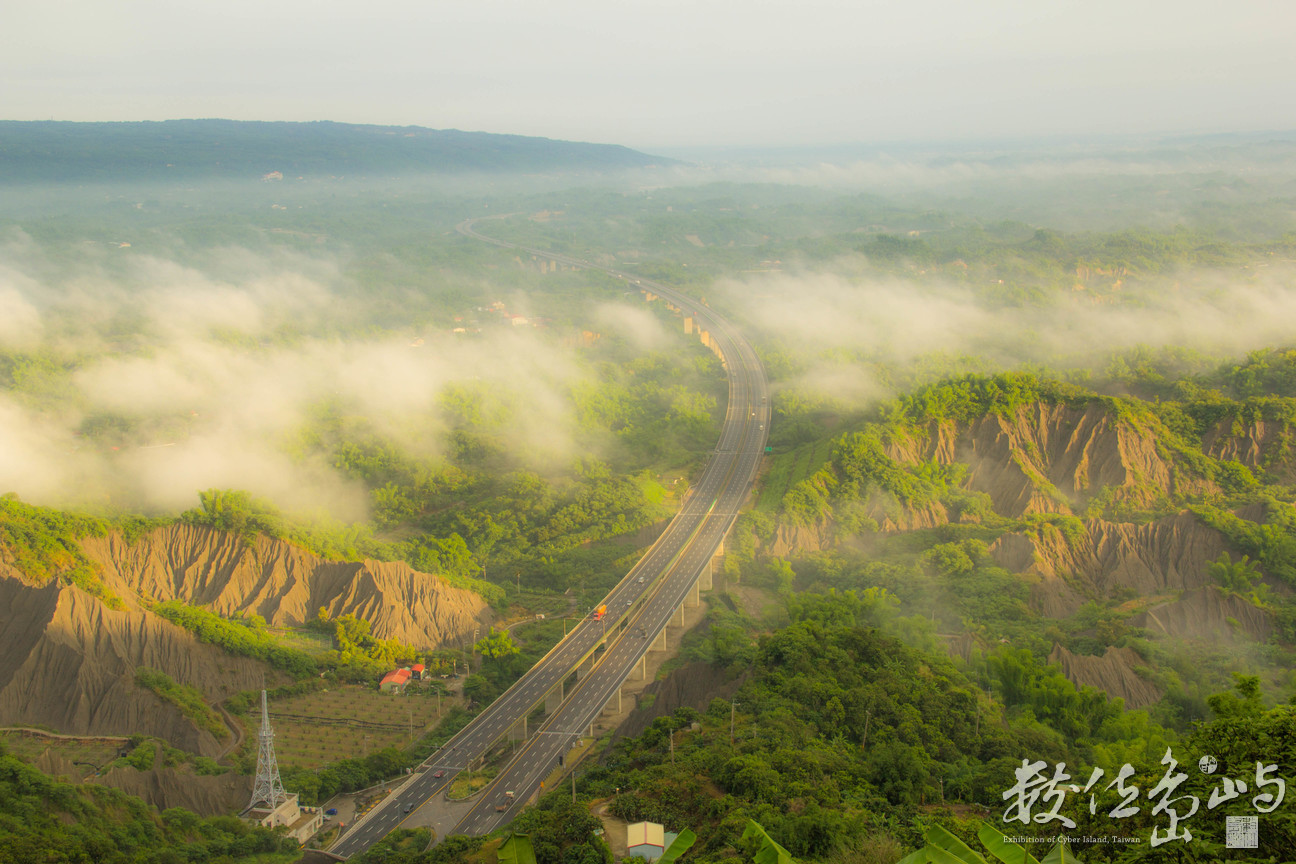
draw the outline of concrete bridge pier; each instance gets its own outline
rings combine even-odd
[[[546,695],[545,704],[545,711],[546,715],[552,715],[558,711],[564,699],[564,690],[563,685],[561,682]]]
[[[654,639],[649,650],[655,650],[662,651],[667,649],[667,641],[665,629],[664,627]]]
[[[576,672],[578,681],[582,679],[591,672],[594,666],[594,661],[593,654],[584,660],[577,668]]]
[[[604,709],[604,712],[620,713],[621,709],[621,692],[619,686],[614,695],[609,700]]]
[[[527,740],[528,736],[528,726],[527,717],[524,716],[512,727],[509,734],[511,739],[515,739],[523,741]]]
[[[685,622],[684,617],[684,605],[680,604],[676,609],[673,615],[672,623],[683,628]]]
[[[638,674],[638,680],[644,680],[647,678],[646,663],[646,654],[641,656],[636,667]]]
[[[699,581],[695,580],[690,590],[686,595],[681,608],[686,607],[692,608],[700,605],[700,598]]]
[[[708,567],[704,568],[699,578],[701,585],[701,590],[708,591],[712,590],[713,586],[713,577],[715,573],[720,572],[723,566],[723,560],[725,552],[725,544],[723,536],[710,560]]]

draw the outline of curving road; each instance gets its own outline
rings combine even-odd
[[[449,833],[487,833],[517,814],[575,739],[587,730],[685,599],[731,527],[754,482],[767,437],[769,421],[768,388],[760,363],[750,345],[709,308],[665,285],[572,257],[508,243],[478,233],[471,218],[457,227],[464,235],[577,267],[598,270],[667,299],[693,318],[697,328],[707,331],[727,370],[729,395],[719,443],[682,508],[653,546],[607,596],[608,615],[601,621],[585,619],[508,690],[424,763],[424,768],[357,823],[329,850],[342,859],[362,851],[402,824],[447,787],[455,775],[483,756],[489,747],[545,701],[545,696],[606,643],[592,670],[572,688],[561,705],[496,778]],[[505,800],[503,790],[515,791],[512,801]]]

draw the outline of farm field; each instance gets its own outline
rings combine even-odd
[[[313,768],[341,759],[361,757],[390,746],[404,747],[434,726],[443,714],[460,701],[450,696],[442,696],[440,715],[436,696],[428,691],[416,691],[402,696],[356,686],[330,690],[274,701],[270,705],[271,720],[275,731],[275,752],[280,765]],[[255,738],[255,729],[250,729],[250,737]]]
[[[795,485],[808,477],[829,461],[833,445],[831,438],[800,445],[785,453],[775,455],[770,461],[770,467],[762,482],[760,495],[757,507],[763,510],[778,510],[787,492]]]

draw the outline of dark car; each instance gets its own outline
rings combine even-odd
[[[325,811],[325,815],[331,816],[335,816],[338,812],[336,808],[331,808]]]
[[[439,779],[443,777],[446,771],[443,770],[439,770],[433,775],[434,779]]]
[[[405,805],[404,812],[408,814],[416,807],[415,802],[411,802]]]

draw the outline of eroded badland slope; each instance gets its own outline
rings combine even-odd
[[[490,614],[481,597],[397,562],[329,562],[289,543],[260,536],[248,545],[240,537],[208,528],[176,524],[158,529],[130,544],[119,534],[83,538],[80,547],[118,602],[117,607],[77,586],[53,578],[37,586],[12,556],[0,551],[0,725],[41,725],[72,734],[145,735],[160,737],[178,748],[207,755],[219,753],[225,741],[186,717],[176,706],[135,683],[138,667],[158,669],[180,684],[198,689],[209,703],[277,679],[277,674],[251,659],[229,655],[147,610],[148,601],[180,600],[225,615],[244,613],[261,615],[273,626],[299,626],[323,607],[333,616],[350,613],[371,622],[374,635],[426,648],[459,641]]]
[[[82,548],[102,569],[104,580],[114,589],[161,601],[176,599],[227,616],[243,613],[261,615],[271,627],[300,627],[324,608],[332,618],[349,613],[370,622],[372,633],[377,637],[422,647],[433,647],[459,639],[489,617],[487,605],[476,593],[451,586],[436,576],[416,571],[403,562],[331,562],[292,544],[259,534],[250,545],[236,535],[203,526],[175,524],[156,530],[132,545],[119,534],[86,538]]]
[[[1237,494],[1244,481],[1259,488],[1251,474],[1278,483],[1291,475],[1288,426],[1264,421],[1241,427],[1223,421],[1203,436],[1200,449],[1186,446],[1151,413],[1125,400],[1094,399],[1037,399],[968,416],[892,423],[843,437],[828,465],[788,493],[782,518],[761,539],[762,552],[782,557],[862,544],[867,549],[911,531],[953,525],[977,526],[989,539],[984,553],[1027,587],[1029,608],[1045,618],[1067,619],[1089,603],[1111,610],[1128,626],[1151,638],[1221,642],[1267,640],[1274,631],[1273,614],[1244,592],[1226,590],[1211,577],[1211,565],[1222,556],[1240,561],[1244,549],[1201,514],[1205,503],[1245,525],[1269,522],[1268,507]],[[1098,655],[1076,653],[1057,643],[1051,657],[1075,683],[1097,686],[1139,708],[1161,697],[1137,652],[1111,646]],[[1288,589],[1270,573],[1257,575],[1277,593]]]

